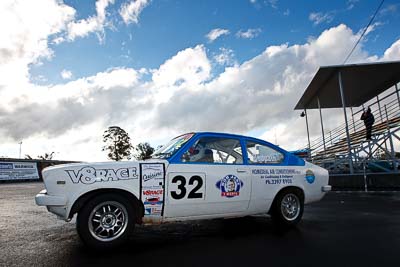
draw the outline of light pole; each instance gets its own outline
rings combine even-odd
[[[22,142],[21,140],[18,144],[20,145],[19,150],[19,157],[21,160],[21,154],[22,146]]]
[[[311,150],[310,145],[310,138],[309,134],[308,119],[306,109],[304,109],[304,110],[300,115],[300,117],[305,117],[306,119],[307,136],[308,140],[308,147],[309,151]]]

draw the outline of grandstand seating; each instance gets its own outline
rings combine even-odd
[[[368,105],[372,109],[375,120],[373,127],[371,141],[366,141],[366,130],[363,122],[359,118],[364,109],[361,107],[355,112],[350,114],[352,119],[348,119],[348,124],[350,140],[351,152],[349,150],[345,124],[340,125],[328,133],[325,133],[325,143],[322,136],[311,142],[309,159],[313,162],[333,171],[344,172],[348,171],[349,165],[349,159],[352,158],[355,171],[360,171],[368,165],[376,165],[377,157],[377,151],[381,152],[379,160],[383,160],[391,162],[392,169],[397,168],[397,162],[399,160],[394,158],[393,141],[399,141],[400,134],[396,134],[400,129],[400,102],[397,96],[397,92],[394,92]],[[377,167],[382,171],[387,171],[387,168]]]

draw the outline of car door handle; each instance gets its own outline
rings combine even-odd
[[[239,169],[241,168],[237,169],[237,172],[240,173],[245,173],[246,171],[246,169]]]

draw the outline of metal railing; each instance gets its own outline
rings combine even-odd
[[[400,104],[399,91],[396,86],[395,91],[381,98],[377,95],[377,100],[367,105],[373,110],[372,113],[374,115],[375,121],[374,125],[378,125],[395,118],[400,117]],[[325,144],[322,136],[313,140],[310,144],[310,156],[312,158],[318,155],[324,155],[324,152],[330,150],[339,144],[347,146],[346,125],[342,124],[328,132],[325,132]],[[349,125],[350,139],[358,135],[362,134],[365,127],[363,122],[358,118],[364,110],[364,105],[354,113],[351,107],[351,119],[348,120]],[[382,106],[384,102],[384,109]]]

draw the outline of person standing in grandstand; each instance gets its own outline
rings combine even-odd
[[[366,140],[371,140],[372,132],[372,127],[374,123],[375,120],[370,108],[369,106],[368,108],[365,112],[365,109],[361,117],[361,120],[363,120],[366,128]]]

